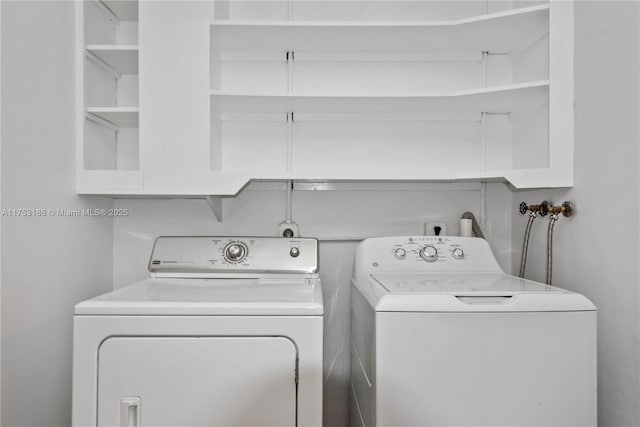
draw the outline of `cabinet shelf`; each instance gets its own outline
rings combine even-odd
[[[345,21],[213,21],[211,28],[211,45],[216,52],[318,51],[342,52],[355,51],[471,51],[510,52],[528,39],[533,32],[548,26],[550,5],[546,4],[451,21],[402,21],[398,22],[382,21],[375,22]]]
[[[139,109],[136,107],[87,107],[87,113],[98,117],[118,127],[137,127],[139,123]]]
[[[322,113],[331,112],[354,113],[403,112],[411,113],[422,112],[476,112],[509,113],[528,100],[544,96],[548,93],[549,80],[540,81],[445,93],[405,94],[401,95],[389,94],[315,94],[271,93],[258,94],[250,92],[230,91],[211,91],[212,110],[216,112],[239,113]]]
[[[88,45],[86,49],[88,53],[92,54],[119,73],[122,74],[138,74],[138,46],[134,45]]]

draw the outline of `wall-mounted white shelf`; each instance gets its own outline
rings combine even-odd
[[[137,127],[139,123],[139,109],[136,107],[88,107],[86,112],[109,122],[118,127]]]
[[[485,51],[508,52],[526,41],[532,33],[549,24],[549,4],[456,20],[444,21],[348,21],[280,21],[276,22],[254,21],[236,22],[232,20],[217,20],[212,22],[211,41],[213,49],[218,52],[311,51],[335,52],[356,51]]]
[[[86,49],[89,53],[94,55],[105,64],[112,68],[120,74],[138,74],[138,45],[88,45]]]
[[[308,94],[284,93],[264,94],[244,92],[211,91],[213,111],[236,113],[319,113],[334,112],[357,113],[394,112],[419,113],[432,112],[478,112],[509,113],[528,100],[548,95],[549,81],[534,82],[444,93],[418,93],[397,95],[380,93],[354,94],[328,94],[324,93]]]

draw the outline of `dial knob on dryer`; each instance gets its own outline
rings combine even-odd
[[[226,246],[224,250],[224,255],[227,260],[233,262],[238,262],[245,258],[247,253],[247,249],[245,245],[239,242],[231,243]]]
[[[434,262],[437,260],[438,256],[438,252],[436,248],[433,246],[429,245],[422,248],[419,253],[420,257],[424,260],[428,262]]]
[[[395,257],[398,259],[404,259],[406,256],[406,250],[403,248],[397,248],[394,252]]]
[[[462,248],[454,248],[452,251],[452,257],[455,259],[463,259],[464,257],[464,252]]]

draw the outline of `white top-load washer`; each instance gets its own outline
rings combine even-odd
[[[596,426],[596,308],[587,298],[576,293],[507,275],[501,270],[487,242],[478,238],[419,236],[408,237],[370,238],[357,247],[351,297],[352,371],[352,426]]]
[[[150,277],[143,281],[77,304],[74,319],[73,398],[73,426],[181,426],[320,426],[322,422],[322,375],[323,303],[318,270],[318,245],[315,239],[248,237],[158,237],[155,242],[149,265]]]

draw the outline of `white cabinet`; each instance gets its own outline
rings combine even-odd
[[[141,194],[178,195],[236,194],[251,179],[281,180],[434,181],[505,179],[518,188],[571,186],[573,182],[573,6],[571,2],[505,1],[295,1],[218,1],[210,2],[140,2],[140,15],[140,172],[145,174]]]

